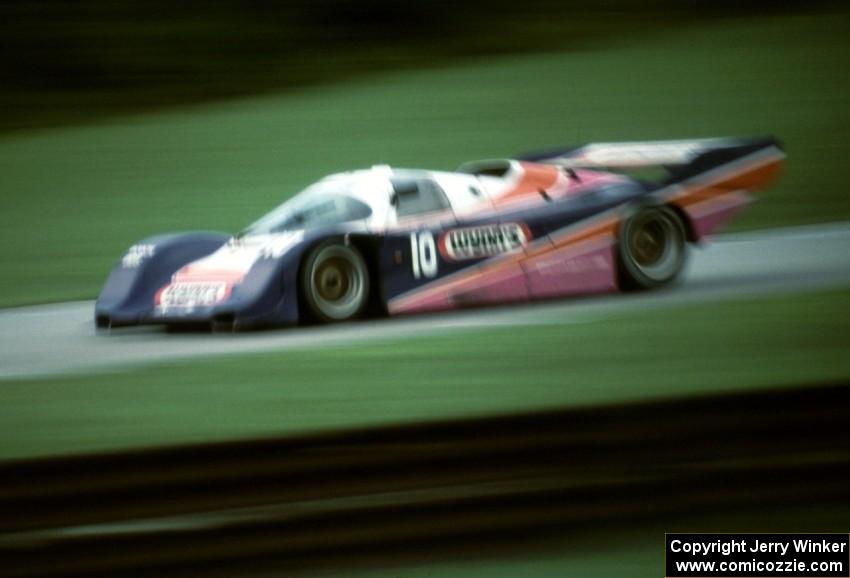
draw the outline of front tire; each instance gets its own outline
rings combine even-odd
[[[672,209],[662,206],[644,207],[623,223],[620,230],[618,246],[621,280],[624,289],[652,289],[666,285],[674,281],[681,274],[687,258],[686,235],[684,225],[679,217]]]
[[[323,322],[340,322],[357,318],[362,314],[368,303],[370,286],[369,281],[369,273],[365,260],[356,247],[336,241],[331,241],[319,245],[309,252],[301,272],[301,287],[306,306],[312,317]]]

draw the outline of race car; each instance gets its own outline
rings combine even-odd
[[[95,321],[98,328],[140,324],[204,324],[230,329],[315,322],[343,322],[367,315],[394,315],[636,289],[653,289],[676,281],[686,263],[688,244],[700,241],[752,200],[750,192],[768,184],[785,158],[777,139],[766,137],[592,144],[501,159],[469,162],[454,172],[393,168],[384,165],[326,176],[235,235],[205,232],[170,234],[148,238],[130,247],[113,269],[95,305]],[[651,180],[645,176],[650,169],[662,173]]]

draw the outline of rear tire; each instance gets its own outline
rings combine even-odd
[[[687,258],[686,235],[684,226],[678,215],[670,207],[660,206],[649,206],[641,209],[621,225],[619,236],[618,249],[621,279],[621,285],[626,289],[652,289],[666,285],[678,278],[684,267]]]
[[[311,316],[321,322],[341,322],[357,318],[362,314],[368,303],[370,286],[368,268],[362,255],[355,246],[336,241],[330,241],[319,245],[310,251],[301,270],[301,287],[306,307]]]

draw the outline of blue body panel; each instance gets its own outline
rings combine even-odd
[[[170,283],[172,277],[181,267],[215,252],[231,239],[229,235],[218,233],[189,233],[165,235],[148,238],[133,247],[149,247],[150,256],[141,259],[137,265],[126,266],[123,259],[117,263],[107,280],[95,304],[95,318],[98,326],[103,327],[143,324],[175,324],[216,323],[244,327],[257,327],[269,325],[290,325],[299,323],[298,282],[299,266],[305,251],[324,239],[340,237],[348,231],[339,227],[309,232],[301,242],[280,256],[265,256],[258,259],[240,282],[236,284],[227,299],[213,306],[196,306],[189,310],[158,311],[155,307],[156,293]]]
[[[144,240],[131,248],[150,247],[150,255],[142,256],[135,266],[128,266],[125,262],[127,256],[116,264],[109,276],[97,300],[95,307],[96,322],[99,326],[136,324],[150,321],[155,295],[157,291],[168,283],[172,274],[185,264],[214,252],[228,240],[229,236],[222,233],[206,233],[198,232],[155,236]]]

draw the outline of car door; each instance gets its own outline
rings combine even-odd
[[[442,232],[455,226],[457,222],[451,203],[439,183],[427,173],[395,174],[390,177],[392,188],[386,231],[380,254],[384,298],[390,313],[442,309],[450,306],[439,282],[462,268],[444,258],[439,250],[438,243]]]
[[[512,236],[521,225],[513,223],[503,226],[484,191],[470,189],[476,182],[459,179],[442,178],[443,185],[463,187],[467,190],[450,190],[447,196],[438,180],[431,178],[413,183],[397,181],[394,185],[395,232],[387,235],[384,246],[383,266],[392,273],[385,275],[387,306],[390,313],[416,312],[522,300],[528,297],[523,271],[518,261],[528,233],[521,229],[522,239],[517,243]],[[460,199],[458,208],[450,203],[450,199]],[[472,198],[464,202],[464,195]]]

